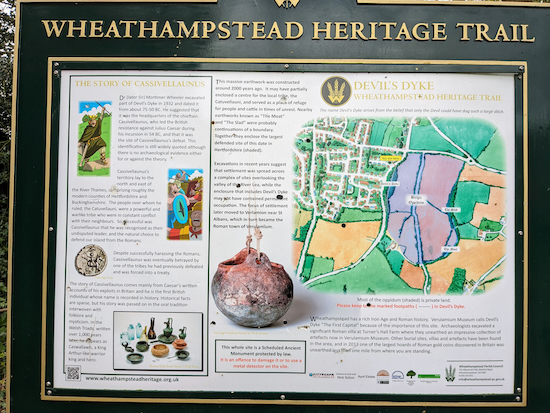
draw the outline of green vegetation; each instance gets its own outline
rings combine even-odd
[[[306,139],[298,138],[297,138],[295,142],[295,145],[297,149],[303,152],[312,152],[313,150],[313,141],[310,137],[308,143]]]
[[[8,240],[9,228],[9,208],[10,202],[9,195],[11,142],[12,80],[13,53],[15,26],[15,0],[3,0],[0,15],[0,101],[0,411],[5,413],[6,405],[6,347],[8,314],[7,309]]]
[[[450,143],[437,133],[437,132],[430,124],[425,126],[413,126],[410,141],[410,150],[428,150],[446,152],[461,156],[465,155]]]
[[[452,205],[452,206],[461,208],[461,212],[453,213],[458,225],[462,225],[471,221],[473,217],[473,211],[477,202],[487,204],[489,199],[490,189],[488,185],[482,183],[470,181],[459,182],[456,187],[456,191]]]
[[[342,293],[345,284],[347,294],[366,294],[370,291],[374,291],[378,294],[390,293],[393,294],[422,294],[422,290],[409,287],[404,281],[393,273],[384,255],[378,249],[374,249],[368,256],[355,267],[331,276],[325,277],[311,283],[309,287],[315,291],[331,293]]]
[[[350,208],[342,207],[339,214],[334,221],[338,223],[353,222],[378,221],[382,221],[382,213],[379,211],[372,211],[354,208]]]
[[[447,295],[459,295],[463,294],[464,289],[464,284],[466,280],[466,270],[459,268],[455,268],[452,282],[447,291]]]
[[[497,130],[489,143],[478,157],[477,160],[480,164],[503,171],[506,169],[506,150],[504,138],[502,137],[501,132]]]
[[[328,258],[314,257],[313,263],[310,274],[310,278],[314,278],[322,274],[325,274],[332,271],[334,267],[334,261]]]
[[[479,228],[482,231],[493,232],[497,232],[501,230],[503,226],[500,222],[490,220],[484,217],[481,222]]]
[[[466,239],[477,240],[479,239],[478,232],[478,228],[469,223],[465,223],[467,224],[460,225],[457,227],[457,231],[458,231],[460,239]]]
[[[436,126],[449,138],[473,157],[477,158],[487,146],[495,133],[496,127],[488,121],[482,119],[468,118],[463,119],[451,118],[442,118],[437,122]]]
[[[400,275],[403,266],[404,260],[404,259],[403,255],[399,252],[391,249],[387,255],[387,259],[392,270],[396,275]]]
[[[371,145],[378,146],[382,146],[385,132],[389,125],[378,120],[377,120],[373,122],[370,138],[369,144]]]
[[[331,146],[333,148],[344,148],[348,146],[344,143],[334,139],[329,139],[327,143],[327,146]]]
[[[304,281],[307,281],[311,276],[311,272],[313,265],[313,264],[315,257],[311,255],[307,254],[306,253],[302,274],[301,276]]]

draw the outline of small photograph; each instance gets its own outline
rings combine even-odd
[[[114,370],[136,370],[151,371],[158,370],[203,371],[203,313],[137,312],[114,312],[113,366]]]
[[[112,117],[111,106],[112,101],[81,101],[79,104],[79,113],[83,122],[78,125],[78,176],[110,176],[111,121]]]
[[[167,213],[167,238],[170,240],[184,240],[197,241],[202,240],[203,236],[202,230],[203,214],[202,202],[204,186],[203,173],[203,169],[169,169],[167,187],[168,194]]]

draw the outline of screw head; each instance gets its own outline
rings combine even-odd
[[[521,230],[519,230],[518,233],[521,237],[523,235],[523,231]]]
[[[519,402],[520,400],[521,402],[521,397],[520,396],[516,396],[515,400]]]
[[[289,64],[285,64],[284,68],[285,66],[285,69],[287,69],[289,68]]]
[[[51,382],[49,381],[47,381],[46,384],[46,386],[50,387],[51,386]]]
[[[57,67],[59,66],[59,62],[54,62],[54,66]]]
[[[53,227],[49,227],[49,231],[51,232],[55,229]]]
[[[281,395],[280,398],[281,400],[285,400],[286,399],[285,395]]]
[[[52,395],[53,394],[51,390],[48,390],[47,393],[47,395]]]
[[[516,387],[516,392],[519,393],[523,392],[522,391],[522,390],[519,386],[517,389]]]
[[[521,80],[522,80],[522,75],[520,75],[522,74],[518,75],[518,79]]]
[[[524,70],[524,66],[519,66],[519,70],[523,71]]]

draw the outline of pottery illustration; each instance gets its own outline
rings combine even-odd
[[[183,328],[178,331],[180,331],[179,338],[183,340],[186,338],[186,333],[187,327],[184,326]]]
[[[144,341],[140,341],[136,343],[136,347],[138,351],[143,352],[147,351],[149,349],[149,345],[148,342]]]
[[[166,326],[167,327],[163,329],[164,335],[166,337],[170,337],[172,334],[173,329],[172,326],[172,318],[168,318],[168,320],[164,323]]]
[[[155,318],[153,317],[151,317],[150,322],[150,327],[147,335],[149,340],[152,340],[156,338],[156,334],[154,330]]]
[[[252,248],[244,248],[234,257],[219,264],[217,271],[212,280],[212,294],[216,305],[222,313],[237,324],[248,327],[266,327],[279,319],[289,310],[293,297],[293,285],[292,281],[284,269],[282,265],[270,262],[269,258],[262,252],[258,260],[257,251]]]
[[[130,363],[135,364],[141,363],[143,361],[144,357],[142,354],[136,353],[130,353],[132,354],[128,354],[126,358]]]
[[[179,350],[184,348],[188,345],[187,344],[184,339],[176,339],[172,344],[175,349]]]
[[[151,348],[151,352],[153,356],[158,357],[164,357],[169,354],[169,349],[167,345],[163,344],[156,344]]]

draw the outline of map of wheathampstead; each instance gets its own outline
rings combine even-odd
[[[503,276],[506,257],[506,146],[500,131],[484,118],[420,117],[380,118],[348,117],[324,117],[309,121],[298,132],[294,141],[294,211],[293,234],[294,265],[301,282],[310,289],[335,293],[378,294],[478,294],[495,287]]]

